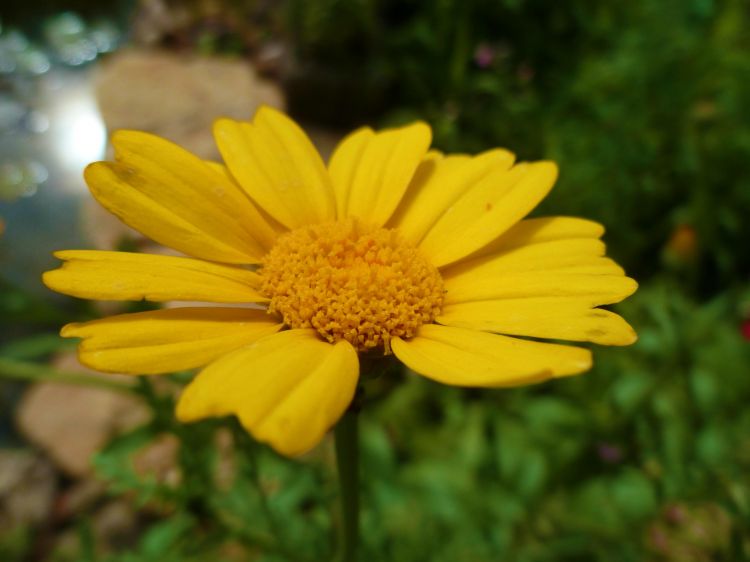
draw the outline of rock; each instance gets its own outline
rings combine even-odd
[[[144,130],[166,137],[205,159],[218,159],[219,155],[211,133],[213,120],[221,116],[248,120],[262,103],[282,109],[285,105],[281,89],[272,83],[259,78],[250,65],[242,60],[189,56],[153,50],[122,50],[112,56],[102,65],[96,80],[97,99],[105,122],[110,131],[121,128]]]
[[[114,435],[145,422],[149,415],[147,408],[136,399],[124,393],[95,387],[78,386],[44,382],[33,385],[26,391],[17,410],[16,420],[21,433],[32,443],[40,447],[64,472],[73,477],[83,477],[91,472],[90,457],[97,451]],[[87,373],[110,380],[115,376],[132,381],[131,377],[98,374],[80,365],[72,352],[61,357],[55,366],[67,371]]]
[[[44,522],[49,516],[57,486],[57,477],[53,466],[39,454],[26,450],[0,450],[0,529],[9,530],[22,525],[32,525]]]

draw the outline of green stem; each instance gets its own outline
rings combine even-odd
[[[339,549],[338,562],[356,562],[359,531],[359,452],[357,416],[357,412],[350,409],[339,422],[334,429],[337,467],[339,478],[341,503]]]
[[[127,384],[111,381],[105,379],[84,374],[61,371],[47,366],[35,363],[18,361],[0,358],[0,378],[10,378],[20,380],[42,382],[50,382],[94,387],[123,392],[133,392],[133,388]]]

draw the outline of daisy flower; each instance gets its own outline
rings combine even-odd
[[[345,412],[357,390],[361,358],[391,354],[414,372],[444,384],[507,388],[580,373],[592,367],[591,352],[584,348],[536,340],[547,339],[627,346],[637,339],[633,329],[618,315],[597,307],[621,301],[638,287],[605,253],[601,224],[571,217],[523,218],[547,195],[558,175],[554,162],[515,163],[512,153],[498,148],[473,156],[430,152],[431,130],[424,122],[378,131],[363,127],[342,140],[326,165],[304,132],[284,114],[264,106],[249,123],[218,119],[213,130],[224,164],[204,161],[163,138],[141,132],[120,130],[113,135],[115,162],[93,162],[84,173],[93,197],[126,224],[185,257],[104,251],[72,250],[55,253],[65,264],[43,275],[48,288],[76,297],[105,300],[197,301],[215,304],[119,315],[63,327],[62,336],[82,338],[78,354],[83,364],[106,373],[155,374],[204,367],[179,397],[176,416],[183,421],[234,414],[254,437],[286,455],[299,455],[316,445]]]

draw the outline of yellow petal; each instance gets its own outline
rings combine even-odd
[[[394,339],[391,343],[394,354],[411,370],[442,383],[460,386],[481,386],[494,387],[515,386],[535,383],[551,378],[581,373],[591,368],[591,355],[588,350],[576,347],[530,341],[466,329],[429,324],[421,327],[418,335],[409,341]]]
[[[532,271],[494,276],[474,275],[469,274],[445,279],[445,304],[473,301],[518,298],[547,297],[585,297],[593,306],[616,303],[634,293],[638,285],[633,279],[617,275],[583,275],[571,273],[540,272]]]
[[[289,230],[274,219],[266,212],[259,207],[252,205],[254,211],[261,218],[256,220],[255,215],[246,218],[254,226],[257,233],[257,238],[262,241],[264,247],[270,249],[275,242],[278,236],[288,232]],[[203,161],[207,164],[215,171],[220,173],[228,182],[232,183],[237,190],[244,192],[230,172],[226,165],[217,162],[209,161]]]
[[[513,165],[514,155],[508,151],[497,149],[488,151],[472,158],[465,156],[450,156],[438,159],[429,154],[420,164],[410,185],[396,212],[389,222],[390,226],[398,228],[400,233],[414,244],[418,244],[433,225],[459,197],[490,174],[506,171]]]
[[[549,270],[550,273],[568,273],[598,275],[617,275],[621,276],[625,274],[624,269],[611,259],[604,257],[599,257],[588,261],[577,264],[561,266]]]
[[[170,372],[204,366],[219,357],[278,331],[283,324],[260,309],[207,307],[203,308],[181,308],[120,315],[84,323],[68,324],[61,331],[61,336],[84,338],[78,349],[79,359],[83,364],[100,371],[136,374],[154,374]]]
[[[328,167],[334,190],[336,202],[337,218],[346,218],[350,191],[357,173],[357,169],[365,151],[375,134],[370,127],[362,127],[347,135],[337,146],[331,156]]]
[[[289,229],[335,219],[335,204],[331,182],[322,160],[307,136],[293,121],[277,110],[264,106],[259,109],[251,123],[222,119],[217,120],[214,126],[214,134],[221,154],[232,175],[256,203],[273,218]]]
[[[79,298],[107,300],[133,300],[168,301],[172,300],[216,302],[221,303],[264,302],[268,300],[255,289],[260,283],[256,273],[235,266],[216,264],[189,258],[120,252],[68,250],[54,253],[56,257],[65,261],[61,268],[44,273],[43,280],[46,286],[55,291]]]
[[[597,239],[602,237],[605,231],[604,227],[595,221],[574,217],[559,216],[527,219],[520,221],[497,238],[477,251],[474,256],[495,254],[513,248],[553,241],[586,238],[592,238]]]
[[[467,275],[487,277],[492,276],[530,271],[546,270],[577,266],[602,264],[598,262],[605,253],[606,247],[602,241],[592,238],[581,238],[579,239],[565,239],[514,247],[497,254],[477,256],[443,268],[442,273],[445,278],[452,278]]]
[[[182,421],[191,421],[207,417],[236,414],[245,428],[258,440],[269,444],[279,452],[288,455],[301,454],[315,446],[338,420],[352,401],[357,384],[359,367],[357,354],[352,346],[344,341],[332,345],[320,340],[313,330],[290,330],[266,337],[213,363],[203,370],[185,390],[177,405],[177,417]]]
[[[425,236],[420,247],[436,267],[443,266],[456,261],[476,251],[501,235],[532,210],[547,194],[557,178],[557,166],[551,162],[538,162],[527,164],[520,164],[507,171],[492,172],[461,196],[438,220]]]
[[[84,176],[93,195],[101,204],[127,224],[158,242],[195,257],[231,263],[257,263],[273,241],[273,234],[247,196],[234,184],[200,159],[176,145],[151,134],[134,131],[117,131],[112,140],[116,153],[117,163],[97,162],[87,167]]]
[[[589,307],[585,301],[573,298],[529,298],[486,301],[467,302],[445,306],[436,321],[441,324],[476,330],[487,331],[510,335],[578,341],[587,341],[604,345],[629,345],[635,342],[637,338],[634,330],[618,315],[606,310]]]
[[[329,164],[329,170],[336,195],[339,218],[354,217],[372,226],[382,226],[388,221],[404,194],[418,166],[427,152],[431,141],[431,129],[424,123],[418,122],[408,126],[386,130],[376,133],[367,127],[356,131],[344,139],[334,151]]]

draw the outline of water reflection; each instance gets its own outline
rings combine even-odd
[[[103,21],[87,23],[74,13],[64,12],[47,19],[34,28],[41,31],[32,36],[18,29],[0,27],[0,216],[7,225],[0,241],[0,265],[4,278],[31,290],[44,291],[39,280],[39,273],[54,264],[51,252],[55,249],[86,246],[81,228],[80,214],[81,204],[88,199],[81,172],[87,163],[103,158],[106,142],[106,130],[95,102],[91,80],[91,63],[102,53],[113,51],[119,43],[120,34],[113,22]]]
[[[53,126],[50,131],[50,149],[60,165],[70,172],[79,174],[88,163],[100,159],[104,154],[106,143],[106,130],[91,90],[91,85],[87,74],[77,79],[67,78],[65,84],[60,86],[58,90],[48,93],[48,112]],[[68,190],[80,190],[82,183],[77,181],[61,184],[59,189]]]
[[[26,105],[20,113],[17,105],[9,109],[0,103],[0,118],[5,126],[0,131],[0,214],[6,222],[6,229],[0,241],[0,259],[4,278],[32,290],[43,291],[38,274],[55,263],[50,252],[67,247],[81,247],[86,245],[80,225],[80,206],[87,197],[82,171],[86,164],[103,157],[106,144],[106,131],[94,98],[90,70],[55,70],[34,80],[33,84],[13,84],[30,95],[22,99]]]

